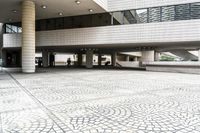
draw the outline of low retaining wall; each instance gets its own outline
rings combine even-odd
[[[184,73],[199,74],[200,74],[200,62],[147,62],[144,63],[146,67],[147,72],[148,71],[152,71],[165,72],[169,72]]]
[[[22,72],[22,68],[2,68],[3,71],[12,72]]]
[[[123,67],[129,67],[132,68],[130,67],[136,68],[140,67],[140,63],[138,62],[124,61],[117,61],[117,63],[121,65]]]

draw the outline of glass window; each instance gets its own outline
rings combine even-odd
[[[161,16],[162,20],[163,21],[174,21],[175,19],[175,6],[165,6],[167,7],[162,7],[162,18]]]
[[[6,33],[9,33],[10,31],[10,27],[9,29],[8,24],[6,24]]]
[[[40,25],[41,26],[40,24],[40,20],[37,20],[36,23],[36,31],[40,31],[41,29]]]
[[[200,3],[192,3],[191,6],[191,10],[190,8],[191,14],[190,12],[191,18],[192,19],[200,19]]]
[[[91,27],[92,18],[91,15],[85,15],[81,17],[82,22],[81,23],[82,26],[85,27]]]
[[[8,33],[21,33],[22,31],[20,25],[21,27],[21,25],[17,23],[12,23],[14,24],[5,24],[5,32]]]
[[[76,16],[74,17],[73,18],[73,22],[72,25],[73,23],[73,28],[82,28],[81,17],[82,16]]]
[[[137,23],[136,14],[136,10],[126,10],[128,11],[124,11],[124,20],[125,18],[124,24],[132,24]]]
[[[123,18],[124,14],[124,13],[120,11],[118,12],[113,12],[113,25],[120,25],[124,23],[124,16]]]
[[[92,18],[91,23],[92,21],[92,26],[96,27],[97,26],[103,26],[106,24],[104,22],[105,18],[103,14],[94,14],[93,16],[92,14]]]
[[[156,8],[149,8],[149,20],[150,24],[152,22],[160,22],[161,20],[161,10],[160,9],[162,8],[158,7],[154,7]]]
[[[12,26],[12,29],[14,33],[18,33],[18,27],[16,26]]]
[[[190,19],[190,8],[189,4],[181,4],[183,5],[179,5],[175,6],[175,13],[176,11],[175,19],[178,20],[186,20]]]
[[[106,13],[101,14],[97,15],[98,17],[99,21],[98,24],[99,22],[98,26],[104,26],[112,24],[111,23],[111,15]]]
[[[49,30],[54,30],[55,28],[55,19],[47,19],[46,22],[46,29]]]
[[[56,18],[56,24],[55,29],[63,29],[64,27],[64,19],[62,18]]]
[[[72,28],[72,22],[73,24],[72,19],[71,17],[67,17],[65,18],[64,19],[64,28],[67,29]]]
[[[44,20],[40,20],[39,26],[37,27],[40,27],[40,30],[47,30],[46,27],[46,21]]]
[[[8,24],[6,24],[6,33],[12,33],[12,26]]]
[[[148,17],[147,19],[148,14],[148,10],[146,9],[138,9],[140,10],[136,10],[135,19],[136,17],[137,23],[147,23],[148,21]]]

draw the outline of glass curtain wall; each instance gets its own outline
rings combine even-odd
[[[161,16],[162,14],[161,19],[162,22],[169,21],[174,21],[175,19],[175,6],[164,6],[166,7],[162,7]]]
[[[175,8],[175,20],[186,20],[190,19],[190,4],[184,4],[182,5],[176,5]]]
[[[36,22],[36,31],[54,30],[63,29],[79,28],[92,27],[104,26],[117,25],[137,24],[144,23],[150,23],[161,22],[174,21],[185,20],[196,19],[200,19],[200,2],[196,2],[198,3],[193,3],[176,5],[153,7],[141,9],[135,9],[129,10],[119,11],[108,13],[104,13],[85,15],[77,16],[73,16],[57,18],[46,19],[38,20]],[[22,32],[21,23],[8,23],[4,25],[5,29],[5,33],[20,33]]]
[[[200,3],[193,3],[191,4],[190,5],[190,19],[200,19]]]
[[[149,23],[156,22],[161,22],[161,7],[157,7],[153,8],[149,8],[149,14],[148,15]]]
[[[185,4],[166,6],[154,7],[143,9],[137,9],[122,11],[113,12],[112,15],[113,20],[113,25],[126,24],[148,23],[161,22],[172,21],[185,20],[196,19],[200,19],[200,3],[188,3],[190,4]]]

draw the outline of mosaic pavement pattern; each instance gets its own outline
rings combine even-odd
[[[44,69],[34,74],[11,73],[0,72],[0,133],[200,133],[200,75],[169,73],[139,71],[121,70],[97,70],[75,69],[64,70],[64,69]]]

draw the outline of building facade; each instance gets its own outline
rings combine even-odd
[[[50,0],[40,2],[32,0],[16,0],[16,5],[11,2],[2,2],[0,5],[9,7],[10,8],[1,7],[4,11],[0,21],[3,23],[3,38],[2,57],[4,62],[4,66],[22,67],[22,72],[35,72],[35,53],[41,51],[42,55],[43,66],[46,67],[50,65],[50,56],[55,53],[72,53],[77,55],[78,65],[82,64],[83,53],[86,57],[86,68],[92,68],[93,64],[93,55],[95,54],[99,56],[99,62],[101,62],[101,56],[107,54],[111,55],[112,59],[112,65],[117,66],[117,53],[124,52],[140,52],[139,57],[141,62],[157,61],[159,57],[157,53],[166,52],[170,52],[181,57],[186,60],[199,60],[200,55],[193,55],[188,51],[193,50],[199,51],[200,47],[200,0],[165,0],[164,2],[159,0],[96,0],[71,0],[67,1],[63,0],[57,2]],[[136,54],[132,57],[138,57]],[[133,61],[139,60],[134,58]]]

